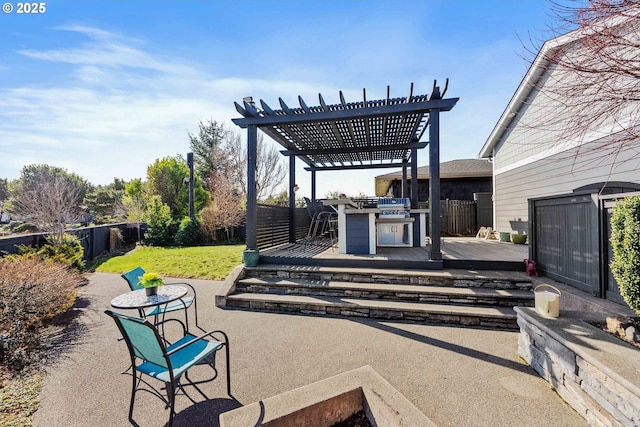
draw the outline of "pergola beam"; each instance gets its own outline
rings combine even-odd
[[[401,150],[409,150],[415,148],[420,149],[425,148],[428,144],[428,142],[413,142],[415,143],[377,146],[367,146],[366,148],[354,147],[349,147],[341,148],[339,152],[343,153],[370,152],[368,153]],[[333,154],[337,151],[334,149],[310,149],[308,150],[283,150],[279,152],[286,156],[322,155],[325,154]]]
[[[367,107],[344,110],[333,110],[308,113],[301,113],[297,114],[293,112],[281,115],[271,116],[251,116],[242,118],[232,119],[233,123],[245,129],[248,125],[255,125],[260,127],[267,126],[276,126],[284,124],[291,125],[291,124],[353,120],[380,117],[386,117],[406,114],[427,113],[431,110],[437,109],[441,111],[450,111],[456,104],[459,98],[450,98],[446,99],[431,99],[427,101],[419,101],[415,102],[380,106]],[[237,110],[242,114],[241,110],[245,110],[239,104],[235,103]]]
[[[304,169],[308,171],[325,171],[348,170],[373,169],[390,168],[398,168],[403,166],[403,163],[383,163],[379,164],[347,165],[338,166],[334,166],[318,167],[320,166],[305,167]]]

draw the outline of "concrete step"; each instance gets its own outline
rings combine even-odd
[[[510,307],[517,306],[533,306],[534,296],[530,290],[510,289],[494,289],[478,287],[461,287],[426,285],[415,285],[380,283],[365,283],[317,280],[285,279],[270,276],[268,277],[250,277],[239,280],[236,284],[236,292],[275,294],[343,297],[382,300],[392,300],[412,302],[427,302],[448,304],[485,305]]]
[[[346,268],[311,266],[294,266],[266,264],[246,269],[244,277],[253,277],[287,279],[298,279],[310,281],[325,281],[419,285],[426,285],[504,289],[515,289],[528,290],[532,289],[532,280],[521,272],[479,272],[464,270],[429,271],[389,269],[354,268]]]
[[[227,296],[226,306],[232,308],[326,316],[337,316],[410,321],[424,323],[447,324],[514,330],[518,329],[516,312],[512,308],[502,307],[485,307],[394,301],[331,297],[327,296],[289,295],[242,293]]]

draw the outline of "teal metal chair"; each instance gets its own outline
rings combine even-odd
[[[167,313],[181,310],[185,310],[185,320],[188,329],[188,311],[189,307],[194,306],[195,324],[196,327],[202,330],[198,323],[198,318],[196,292],[192,285],[184,282],[178,282],[174,283],[164,283],[166,284],[186,286],[191,289],[191,294],[172,302],[166,304],[149,308],[145,310],[139,309],[140,317],[153,317],[157,319]],[[146,271],[141,267],[137,267],[134,269],[121,275],[126,281],[132,291],[133,291],[145,288],[139,284],[139,279]]]
[[[104,312],[114,319],[128,347],[133,368],[132,375],[133,380],[129,412],[129,421],[133,423],[133,411],[136,392],[140,390],[149,392],[160,398],[170,410],[169,426],[172,426],[175,413],[175,399],[178,389],[185,393],[183,386],[188,385],[195,385],[211,381],[218,377],[218,372],[215,366],[215,353],[224,347],[226,354],[226,369],[227,393],[231,397],[229,346],[227,335],[221,331],[212,331],[196,336],[188,332],[182,323],[176,319],[167,319],[162,322],[175,321],[182,326],[183,337],[173,343],[169,343],[160,335],[156,326],[143,318],[133,317],[108,310]],[[209,364],[213,369],[215,374],[212,378],[201,381],[193,381],[188,378],[187,371],[194,366],[203,363]],[[154,378],[164,383],[167,394],[166,398],[146,380],[142,376]],[[189,383],[184,385],[179,381],[184,377]]]

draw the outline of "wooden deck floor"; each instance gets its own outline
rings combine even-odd
[[[361,255],[339,254],[336,247],[332,247],[329,240],[325,239],[313,242],[292,244],[264,250],[261,255],[276,257],[321,259],[360,260],[381,260],[423,261],[429,258],[429,247],[423,248],[396,248],[380,247],[376,255]],[[496,240],[485,240],[472,237],[445,237],[441,248],[443,259],[463,261],[469,260],[482,261],[522,262],[528,255],[528,245],[519,245],[508,242],[500,242]]]

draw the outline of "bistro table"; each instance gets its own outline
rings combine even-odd
[[[179,299],[186,295],[188,291],[186,287],[175,285],[164,285],[158,287],[156,295],[147,296],[144,289],[135,290],[118,296],[112,299],[111,306],[115,308],[126,309],[142,309],[150,307],[162,305]]]
[[[183,297],[188,293],[187,287],[175,285],[163,285],[158,287],[156,295],[147,296],[145,289],[131,291],[113,298],[111,302],[111,307],[122,309],[138,309],[141,317],[146,317],[144,309],[157,306],[164,305]],[[162,312],[163,331],[164,331],[164,317],[166,313],[164,310],[155,310],[154,323],[158,325],[158,314]],[[183,324],[184,329],[188,328],[188,325]]]

